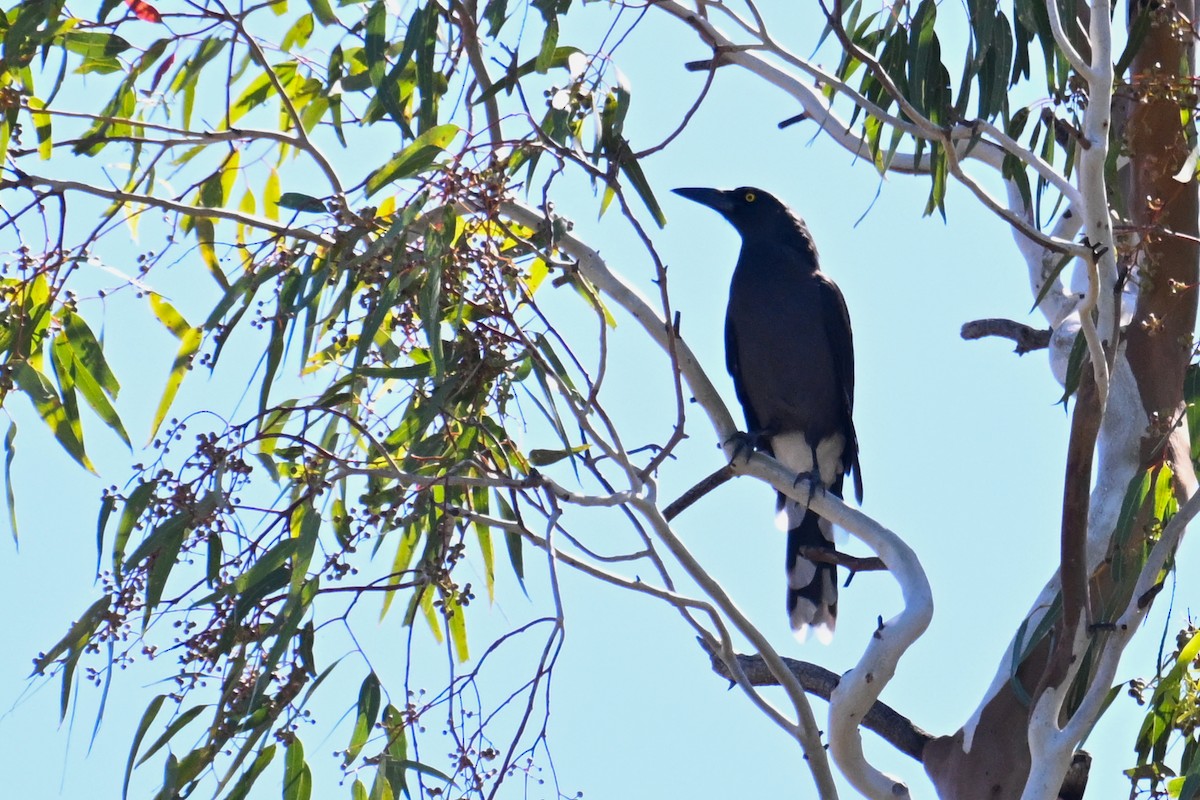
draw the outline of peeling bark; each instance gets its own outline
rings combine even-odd
[[[1143,234],[1136,279],[1139,285],[1138,304],[1128,331],[1127,354],[1147,416],[1148,428],[1142,442],[1142,464],[1161,463],[1172,455],[1167,442],[1183,422],[1183,379],[1192,355],[1197,303],[1198,223],[1200,207],[1195,176],[1175,180],[1193,147],[1180,120],[1180,96],[1195,95],[1190,82],[1194,71],[1193,31],[1171,24],[1172,17],[1164,17],[1154,24],[1132,65],[1132,88],[1136,98],[1125,133],[1131,160],[1129,205],[1132,227]],[[1196,481],[1189,457],[1170,460],[1177,480],[1193,486]],[[1195,3],[1190,0],[1173,4],[1185,20],[1195,19]],[[1130,14],[1141,13],[1146,3],[1133,3]]]

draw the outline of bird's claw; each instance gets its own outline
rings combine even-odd
[[[730,464],[744,465],[757,448],[760,436],[750,433],[737,431],[725,442],[726,446],[732,445],[732,452],[730,456]]]
[[[815,470],[798,473],[793,483],[793,488],[797,487],[806,480],[809,484],[809,491],[806,505],[810,503],[819,487],[824,492],[824,485],[821,480],[819,472]]]

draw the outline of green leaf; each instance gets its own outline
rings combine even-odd
[[[382,697],[380,681],[373,671],[364,680],[360,688],[357,707],[357,715],[349,746],[344,755],[343,768],[349,768],[362,750],[373,730],[378,717]]]
[[[628,150],[628,145],[622,142],[624,151],[620,161],[622,171],[628,179],[660,228],[667,224],[667,219],[656,198],[643,172],[639,163]]]
[[[285,35],[280,44],[280,49],[286,52],[304,48],[308,43],[314,30],[314,15],[310,13],[301,15]]]
[[[104,356],[102,346],[83,318],[73,312],[63,315],[61,322],[63,332],[69,339],[76,357],[109,396],[116,398],[119,392],[120,386]]]
[[[545,74],[551,67],[559,36],[559,26],[557,17],[551,17],[547,22],[538,55],[535,61],[535,69],[538,73]]]
[[[282,360],[285,342],[284,323],[277,317],[271,324],[271,335],[264,358],[265,368],[263,377],[261,381],[258,413],[260,419],[264,419],[268,407],[270,390],[274,382],[275,375]]]
[[[457,788],[457,784],[452,779],[449,775],[429,765],[416,761],[406,759],[398,763],[405,769],[418,772],[438,779],[445,782],[449,786]]]
[[[1152,489],[1152,477],[1153,469],[1147,469],[1135,474],[1128,484],[1116,525],[1113,532],[1112,545],[1113,557],[1110,562],[1114,580],[1120,582],[1126,572],[1126,559],[1121,556],[1124,546],[1129,540],[1137,514],[1143,506]]]
[[[128,788],[137,753],[144,738],[150,726],[157,715],[166,698],[166,695],[158,695],[148,705],[142,716],[134,737],[124,773],[122,792],[123,800],[128,797]]]
[[[488,91],[482,93],[473,101],[477,104],[484,102],[502,91],[509,93],[513,91],[521,79],[537,71],[538,60],[534,58],[520,65],[511,67],[506,75],[496,80]],[[575,47],[564,46],[556,48],[549,62],[550,68],[568,68],[570,56],[581,51]]]
[[[415,611],[420,610],[423,614],[427,624],[437,643],[441,644],[445,640],[442,629],[444,617],[439,616],[433,601],[433,590],[428,586],[419,587],[413,598],[405,618],[405,625],[411,625],[415,617]]]
[[[206,570],[206,582],[211,587],[215,587],[220,580],[220,571],[223,561],[223,548],[220,534],[214,530],[209,532],[207,539]]]
[[[407,757],[408,752],[404,718],[394,706],[389,703],[384,710],[382,724],[388,743],[380,760],[381,766],[379,772],[384,773],[394,796],[409,795],[405,774],[405,766],[408,762]]]
[[[95,473],[95,469],[85,452],[82,439],[79,434],[80,424],[77,414],[73,415],[60,399],[54,388],[44,374],[33,368],[28,362],[18,365],[13,371],[13,376],[16,386],[29,397],[42,420],[46,423],[62,447],[81,465],[89,471]]]
[[[409,567],[420,537],[416,525],[406,527],[396,551],[390,573],[396,581],[401,579]],[[386,614],[397,593],[389,591],[384,593],[380,615],[381,620]]]
[[[239,594],[247,594],[258,585],[267,583],[269,578],[293,555],[299,543],[297,539],[290,537],[279,541],[256,560],[254,564],[234,581],[233,591]]]
[[[282,196],[281,191],[279,174],[276,169],[270,168],[264,185],[263,198],[263,213],[269,220],[279,220],[279,202]]]
[[[263,748],[246,772],[242,774],[224,800],[245,800],[257,779],[271,762],[277,749],[276,745],[272,744]]]
[[[528,597],[528,593],[524,581],[523,556],[523,541],[520,534],[511,530],[505,530],[505,543],[510,563],[524,594]],[[515,512],[502,495],[496,494],[496,499],[501,511],[502,518],[508,520],[517,520]]]
[[[507,18],[507,0],[489,0],[483,11],[482,18],[489,23],[489,29],[488,36],[494,38],[503,25]]]
[[[292,576],[290,594],[297,597],[301,594],[316,545],[322,521],[321,516],[310,504],[303,504],[296,509],[292,516],[292,536],[298,542],[292,560]]]
[[[109,610],[109,597],[103,597],[91,606],[81,621],[72,627],[65,657],[62,662],[60,701],[60,722],[66,718],[73,681],[73,676],[80,657],[91,643],[101,626],[105,624]]]
[[[40,655],[34,662],[33,675],[44,675],[47,668],[62,655],[69,650],[82,648],[90,639],[104,616],[109,612],[110,598],[106,596],[95,601],[71,627],[66,635],[46,652]]]
[[[230,110],[228,122],[231,125],[251,110],[265,103],[274,90],[269,74],[263,73],[253,80],[246,88]]]
[[[573,448],[553,450],[541,449],[533,449],[528,452],[529,462],[535,466],[547,466],[558,462],[573,455],[585,452],[590,449],[590,445],[585,444]]]
[[[101,568],[104,533],[109,519],[116,506],[116,499],[115,495],[106,492],[102,498],[101,507],[98,515],[96,543],[97,547],[97,558],[95,568],[95,572],[99,575]]]
[[[156,524],[152,530],[126,559],[123,566],[124,571],[131,570],[152,556],[157,556],[161,560],[162,551],[170,552],[177,551],[179,546],[175,541],[185,531],[193,515],[189,512],[181,511]]]
[[[12,118],[16,115],[10,111],[10,113],[4,114],[0,114],[0,163],[3,163],[6,159],[8,148],[11,138],[13,127],[15,120]]]
[[[437,51],[439,26],[441,17],[440,8],[437,3],[429,3],[419,11],[421,24],[410,30],[410,34],[416,34],[414,55],[417,77],[417,88],[420,98],[418,113],[419,121],[419,132],[425,133],[434,128],[437,122],[437,103],[441,91],[439,87],[445,80],[441,72],[442,66]],[[406,47],[410,37],[406,37]]]
[[[148,625],[153,612],[161,599],[168,578],[177,563],[180,551],[189,529],[191,514],[182,512],[160,523],[134,555],[138,553],[152,541],[155,543],[146,553],[154,558],[146,578],[145,601],[143,612],[143,629]]]
[[[371,196],[390,183],[415,175],[430,166],[440,153],[444,151],[460,130],[458,126],[448,123],[428,129],[366,179],[366,195]]]
[[[484,566],[485,581],[490,604],[495,602],[495,557],[492,536],[489,526],[476,520],[473,524],[479,543]],[[472,510],[481,515],[487,515],[489,511],[489,491],[484,487],[473,487],[470,494]]]
[[[182,713],[171,722],[163,733],[137,762],[137,766],[143,764],[185,727],[205,710],[209,706],[203,705],[197,705]]]
[[[311,9],[316,19],[320,22],[322,26],[327,26],[336,24],[338,19],[331,6],[328,0],[308,0]]]
[[[1136,17],[1128,27],[1127,41],[1125,47],[1115,65],[1114,76],[1119,78],[1126,73],[1150,30],[1155,15],[1153,6],[1140,6],[1136,12]]]
[[[12,466],[15,456],[15,439],[17,427],[15,422],[11,422],[4,440],[5,454],[4,475],[6,502],[9,514],[10,524],[14,544],[19,546],[18,529],[15,502],[15,495],[12,480]]]
[[[114,571],[118,576],[122,574],[125,546],[135,526],[147,507],[157,486],[157,481],[151,480],[137,486],[125,501],[121,516],[118,522],[117,531],[112,550],[112,559]]]
[[[115,396],[119,387],[103,356],[98,344],[85,324],[74,315],[69,315],[60,334],[54,341],[55,352],[72,378],[74,385],[100,419],[124,441],[127,446],[132,447],[130,439],[115,409],[107,398],[109,394]]]
[[[215,225],[212,219],[196,217],[191,219],[202,259],[209,273],[223,290],[231,288],[229,282],[220,265],[220,260],[216,253],[216,240]]]
[[[382,768],[376,771],[371,791],[369,796],[369,800],[394,800],[395,796]]]
[[[1064,383],[1064,393],[1058,402],[1065,405],[1078,388],[1088,350],[1086,340],[1081,329],[1076,334],[1068,360],[1067,368]]]
[[[1155,476],[1154,489],[1154,499],[1153,516],[1157,520],[1165,524],[1177,512],[1178,503],[1173,488],[1173,473],[1169,464],[1165,463],[1160,465]]]
[[[131,46],[129,42],[117,35],[94,31],[70,31],[62,35],[63,43],[67,50],[82,56],[93,59],[110,58],[128,50]]]
[[[298,737],[293,737],[285,752],[283,795],[284,800],[310,800],[312,785],[311,771],[305,760],[303,747],[302,743]]]
[[[324,203],[317,198],[299,192],[286,192],[278,196],[275,204],[281,207],[303,212],[316,213],[326,213],[327,209]]]
[[[384,0],[376,0],[368,11],[365,21],[366,36],[364,42],[363,57],[368,70],[372,75],[373,82],[377,85],[385,76],[387,38],[386,34],[387,12]]]

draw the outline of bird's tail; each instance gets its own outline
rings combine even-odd
[[[837,584],[836,569],[833,564],[813,562],[799,555],[800,548],[813,547],[834,551],[832,524],[810,510],[806,510],[799,524],[787,530],[786,568],[788,580],[787,609],[793,633],[803,643],[811,627],[819,641],[826,644],[831,641],[836,625],[837,603]]]

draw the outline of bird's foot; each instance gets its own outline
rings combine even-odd
[[[793,483],[793,488],[797,487],[804,482],[808,482],[809,486],[809,491],[806,505],[810,504],[818,489],[825,490],[819,471],[813,470],[798,473]]]
[[[744,465],[759,446],[762,438],[760,434],[738,431],[726,440],[725,446],[732,446],[732,452],[730,456],[730,464]]]

